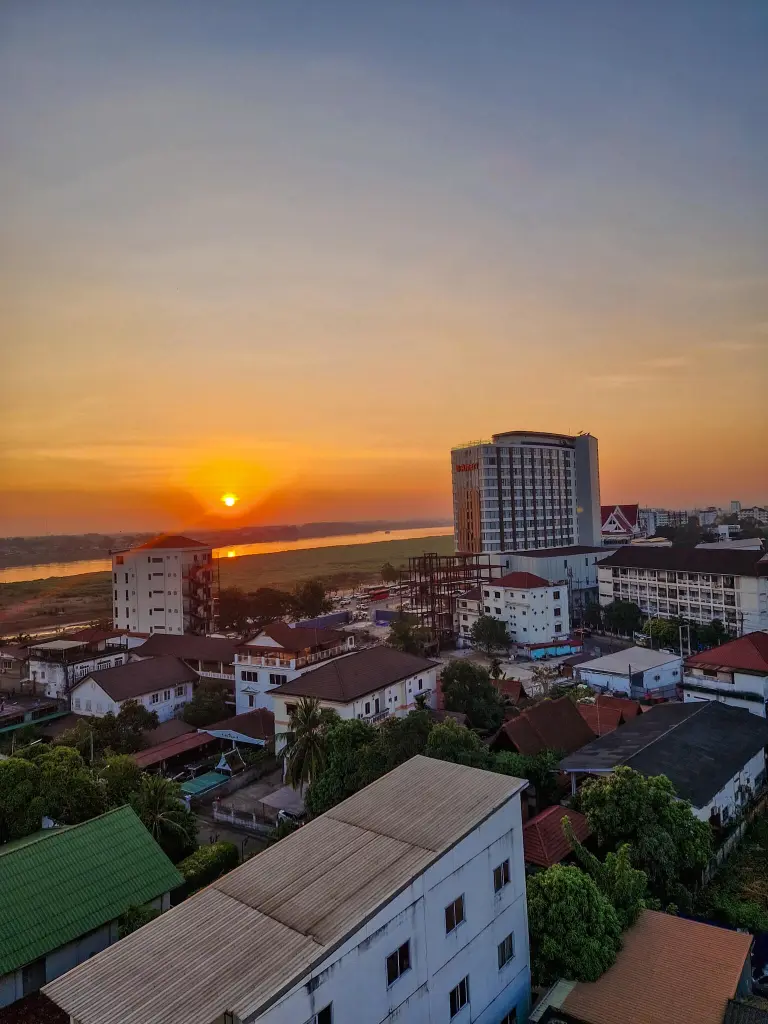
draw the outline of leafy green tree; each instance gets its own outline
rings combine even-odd
[[[497,657],[492,657],[489,669],[489,673],[492,679],[497,682],[503,680],[505,677],[505,673],[502,668],[500,659]]]
[[[52,747],[36,758],[36,764],[39,770],[40,790],[43,806],[43,813],[59,824],[71,825],[85,821],[106,811],[106,802],[102,788],[77,751],[66,747]]]
[[[178,869],[185,879],[182,896],[185,897],[207,885],[239,865],[239,856],[238,847],[230,842],[221,841],[200,846],[177,864]]]
[[[158,724],[157,713],[149,711],[135,699],[124,702],[117,716],[110,712],[100,718],[83,716],[73,728],[63,733],[54,741],[54,745],[75,748],[87,762],[101,760],[107,751],[116,754],[136,753],[147,745],[146,733],[156,728]]]
[[[603,616],[600,604],[596,601],[592,601],[587,604],[584,610],[583,617],[583,622],[585,626],[594,629],[598,629],[602,628],[603,622]]]
[[[491,768],[491,755],[487,747],[475,732],[459,724],[452,719],[447,719],[431,730],[424,753],[428,756],[438,759],[485,769]]]
[[[672,902],[687,910],[692,904],[687,886],[695,881],[712,854],[712,832],[708,823],[699,821],[693,814],[690,803],[676,798],[674,786],[665,776],[646,777],[622,765],[606,776],[586,781],[580,791],[578,804],[603,850],[616,850],[624,843],[630,843],[632,865],[646,872],[651,894],[666,904]]]
[[[323,770],[312,779],[304,795],[305,805],[310,814],[317,815],[329,809],[379,776],[383,771],[383,757],[377,765],[375,754],[377,731],[375,727],[358,719],[337,721],[330,726],[325,737],[326,751]]]
[[[248,613],[252,621],[252,629],[259,629],[271,622],[281,619],[293,612],[294,608],[294,601],[290,594],[275,588],[264,587],[248,594]]]
[[[696,627],[695,634],[699,643],[708,648],[718,646],[732,639],[722,621],[718,619],[714,619],[708,625]]]
[[[143,704],[136,700],[128,700],[123,702],[116,717],[116,721],[118,736],[117,746],[113,747],[116,752],[127,753],[134,753],[146,747],[146,739],[144,734],[153,730],[158,727],[158,717],[156,712],[148,710]]]
[[[629,601],[615,600],[601,609],[603,620],[608,631],[628,635],[640,628],[643,617],[640,609],[636,603]]]
[[[508,651],[512,641],[509,635],[506,624],[490,615],[481,615],[473,624],[470,631],[470,638],[473,646],[491,659],[498,651]]]
[[[138,790],[130,796],[131,805],[147,829],[169,858],[175,862],[179,860],[195,847],[197,834],[197,820],[184,805],[179,784],[157,775],[143,774]]]
[[[525,755],[509,751],[501,751],[491,755],[490,769],[499,773],[527,779],[535,790],[538,810],[541,811],[555,802],[558,796],[558,782],[559,762],[564,755],[562,751],[546,750],[534,755]]]
[[[145,905],[130,907],[118,918],[118,936],[120,940],[156,918],[161,914],[160,910],[145,904]]]
[[[621,926],[614,908],[592,879],[577,867],[557,865],[527,878],[527,896],[532,978],[534,985],[550,985],[562,977],[571,980],[595,982],[613,963],[621,946]]]
[[[106,801],[109,807],[116,807],[130,802],[131,795],[139,789],[143,772],[130,755],[122,754],[109,757],[98,773],[104,785]]]
[[[386,583],[389,583],[398,581],[400,574],[398,570],[389,562],[386,562],[382,567],[380,573],[382,581]]]
[[[484,731],[498,729],[504,718],[504,701],[493,684],[488,671],[466,660],[454,659],[443,669],[441,685],[446,710],[464,713],[472,727]]]
[[[679,625],[674,621],[656,618],[650,620],[645,630],[659,647],[676,647],[679,643]]]
[[[429,639],[429,631],[415,623],[410,617],[403,615],[391,621],[387,642],[389,646],[404,652],[423,656]]]
[[[326,590],[322,581],[318,579],[312,579],[300,584],[294,589],[292,597],[297,618],[313,618],[332,610],[333,605],[326,595]]]
[[[375,741],[380,751],[385,766],[384,770],[388,771],[414,756],[424,753],[430,733],[434,726],[433,720],[428,710],[416,710],[403,717],[391,717],[383,721],[379,727]]]
[[[532,680],[533,686],[530,692],[534,695],[538,688],[542,696],[547,697],[560,677],[560,672],[556,667],[544,664],[536,664],[532,670]]]
[[[242,589],[235,587],[221,588],[219,599],[219,628],[227,630],[234,630],[240,633],[245,633],[249,628],[251,616],[251,608],[249,598]]]
[[[193,697],[184,707],[182,713],[182,719],[188,724],[201,728],[226,719],[233,713],[226,703],[229,693],[227,686],[221,681],[211,679],[207,680],[201,679],[196,687]]]
[[[43,800],[40,790],[40,771],[37,763],[18,757],[11,757],[0,761],[0,844],[22,837],[40,829],[44,810]]]
[[[338,717],[334,711],[321,708],[320,703],[316,698],[302,696],[290,714],[285,756],[286,764],[286,780],[295,788],[301,790],[322,772],[326,759],[326,743],[328,730]]]

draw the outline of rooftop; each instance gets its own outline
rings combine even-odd
[[[561,1007],[588,1024],[668,1024],[674,1021],[694,1024],[722,1024],[728,1001],[735,995],[752,943],[751,935],[645,909],[635,925],[623,934],[623,946],[613,966],[595,983],[576,982]]]
[[[243,644],[238,645],[239,650],[251,651],[254,645],[253,641],[259,638],[265,637],[274,641],[274,646],[290,652],[297,652],[327,646],[334,646],[346,640],[346,634],[337,630],[299,626],[292,626],[282,621],[278,620],[265,627]]]
[[[78,825],[43,831],[0,848],[0,887],[4,911],[0,918],[0,976],[31,962],[64,944],[116,918],[130,907],[150,901],[181,884],[182,877],[154,840],[131,808],[124,806]]]
[[[645,671],[663,666],[667,664],[681,661],[678,655],[662,651],[656,651],[649,648],[633,646],[589,661],[580,662],[578,669],[628,676],[630,671],[635,672]]]
[[[121,701],[136,698],[160,689],[198,680],[198,674],[180,659],[173,657],[153,657],[108,669],[92,671],[73,686],[72,693],[89,680],[94,680],[113,701]]]
[[[615,550],[609,557],[600,563],[600,567],[620,567],[680,571],[699,573],[753,576],[768,576],[768,556],[764,556],[761,551],[704,549],[693,547],[670,547],[625,545]]]
[[[86,645],[86,640],[60,639],[38,643],[34,643],[29,646],[34,650],[53,651],[64,651],[76,648],[82,648]]]
[[[492,580],[483,586],[525,590],[529,589],[546,588],[553,586],[549,581],[537,575],[527,572],[519,572],[515,571],[507,574],[497,579]]]
[[[160,655],[172,656],[184,659],[232,664],[239,641],[231,639],[200,636],[191,634],[165,635],[154,633],[140,646],[132,648],[132,653],[140,657]]]
[[[607,554],[610,550],[603,546],[573,545],[554,548],[522,550],[514,552],[515,557],[528,557],[545,558],[558,556],[563,557],[567,556],[593,553],[598,554],[598,553]]]
[[[693,656],[686,660],[686,668],[701,668],[722,669],[728,671],[741,671],[751,673],[768,674],[768,633],[760,631],[748,634],[724,644]]]
[[[768,1010],[739,999],[729,999],[724,1019],[722,1024],[768,1024]]]
[[[152,539],[131,550],[172,549],[189,549],[194,548],[210,550],[210,546],[198,541],[182,535],[165,534]]]
[[[674,785],[678,796],[691,802],[694,807],[704,807],[768,741],[768,722],[746,710],[715,701],[688,703],[672,702],[656,706],[614,731],[593,741],[559,763],[564,771],[604,772],[625,764],[645,776],[666,775]]]
[[[518,793],[525,781],[418,755],[212,884],[167,913],[45,987],[45,993],[82,1024],[209,1024],[228,1012],[243,1020],[257,1015],[303,979],[375,913],[424,870]]]
[[[172,758],[200,748],[216,741],[214,737],[205,732],[194,731],[180,735],[149,747],[131,755],[135,763],[144,769],[161,763]]]
[[[572,848],[563,831],[562,818],[568,816],[577,839],[582,842],[591,834],[586,817],[575,810],[556,805],[548,808],[525,823],[523,827],[524,857],[526,862],[545,868],[560,862],[572,852]]]
[[[270,691],[274,695],[306,696],[339,703],[347,703],[421,672],[437,667],[439,663],[414,655],[405,653],[385,645],[379,645],[351,653],[327,662]]]
[[[265,708],[256,708],[256,709],[231,717],[208,726],[203,731],[215,736],[225,732],[228,736],[235,733],[254,739],[263,740],[273,739],[275,734],[274,715],[271,711]]]
[[[578,750],[594,738],[594,734],[580,714],[574,702],[567,696],[555,700],[545,699],[505,722],[491,742],[496,747],[505,745],[502,735],[519,753],[533,755],[547,749],[570,752]]]

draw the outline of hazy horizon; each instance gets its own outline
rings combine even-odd
[[[679,508],[730,502],[768,504],[768,203],[768,137],[765,132],[768,5],[758,0],[634,4],[452,0],[368,4],[343,0],[266,0],[258,4],[134,0],[132,4],[8,0],[0,6],[0,211],[1,535],[108,532],[232,525],[450,517],[450,447],[503,430],[591,431],[600,441],[601,501]],[[229,511],[220,502],[229,491],[241,500]]]

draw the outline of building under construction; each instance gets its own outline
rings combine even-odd
[[[403,573],[403,582],[407,584],[410,612],[418,617],[420,625],[429,630],[434,642],[439,645],[454,638],[456,601],[459,595],[487,583],[501,575],[500,567],[491,564],[491,556],[487,554],[463,554],[445,555],[429,552],[422,555],[409,558],[407,574]]]

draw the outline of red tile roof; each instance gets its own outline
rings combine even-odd
[[[208,548],[211,546],[181,535],[165,534],[157,537],[138,546],[131,550],[164,549]]]
[[[616,505],[601,505],[601,525],[604,527],[611,516],[614,515],[621,525],[625,525],[630,532],[636,529],[638,521],[638,514],[639,508],[638,504],[620,504]]]
[[[261,637],[266,637],[274,641],[276,647],[289,652],[299,652],[310,649],[336,646],[346,639],[346,634],[337,630],[300,626],[293,627],[280,620],[276,620],[259,631],[251,640]],[[250,644],[247,642],[238,646],[237,650],[253,654],[261,645]],[[268,650],[270,648],[263,645],[262,649]]]
[[[602,708],[595,704],[578,703],[577,707],[581,716],[596,736],[602,736],[616,729],[623,722],[621,710],[610,708]]]
[[[575,703],[568,696],[554,700],[546,699],[534,705],[503,724],[491,742],[493,747],[502,747],[510,745],[521,754],[533,755],[548,749],[572,753],[594,740],[596,736],[580,714]]]
[[[548,580],[534,574],[527,572],[513,572],[500,577],[502,578],[492,580],[483,586],[515,589],[533,589],[553,586]]]
[[[522,700],[528,700],[528,695],[521,681],[514,679],[505,679],[501,680],[493,680],[493,684],[502,695],[516,704]]]
[[[732,641],[693,656],[686,660],[686,668],[718,668],[730,671],[741,671],[768,674],[768,632],[753,632]]]
[[[199,749],[209,743],[215,742],[215,738],[206,733],[193,732],[173,738],[164,743],[153,746],[132,755],[135,763],[142,767],[148,767],[162,762],[180,754],[193,750]]]
[[[752,935],[645,909],[636,924],[623,934],[623,946],[613,966],[594,983],[577,983],[564,1000],[561,1008],[588,1024],[668,1024],[673,1021],[700,1024],[722,1024],[728,1001],[735,995],[752,945]]]
[[[612,708],[620,711],[625,722],[641,714],[643,708],[639,701],[635,701],[628,699],[605,694],[599,694],[596,699],[596,704],[602,708]]]
[[[73,685],[73,693],[87,680],[94,680],[113,701],[119,702],[140,697],[149,693],[189,682],[196,683],[199,675],[178,658],[169,657],[153,657],[107,669],[93,671]]]
[[[571,853],[572,848],[563,831],[561,822],[564,816],[569,818],[577,839],[582,843],[591,833],[585,816],[576,811],[557,805],[545,810],[528,821],[523,828],[524,858],[526,862],[546,868],[558,863]]]

